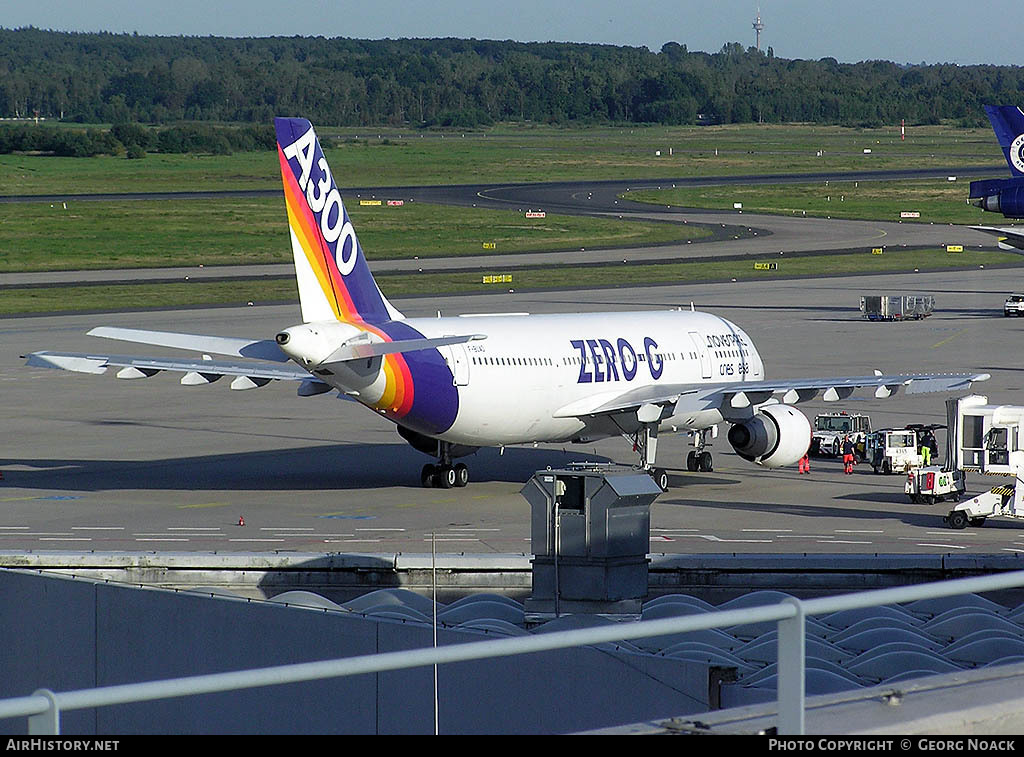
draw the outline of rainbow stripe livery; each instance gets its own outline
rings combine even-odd
[[[280,162],[303,318],[305,322],[335,319],[342,321],[376,323],[403,318],[387,301],[373,279],[335,181],[310,122],[304,119],[276,118],[275,122]]]
[[[372,342],[423,339],[423,335],[404,322],[404,316],[387,301],[372,276],[356,234],[313,127],[307,119],[277,118],[274,123],[303,322],[309,324],[341,323],[351,327],[355,340],[361,331]],[[374,380],[358,392],[359,400],[393,420],[422,433],[437,434],[451,427],[457,413],[458,397],[449,367],[436,349],[384,354]],[[418,397],[417,387],[431,390],[428,394]]]

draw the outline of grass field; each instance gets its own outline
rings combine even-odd
[[[484,131],[438,133],[318,128],[338,184],[351,187],[677,177],[925,167],[1003,166],[1002,157],[989,130],[909,126],[907,140],[900,141],[898,127],[864,129],[803,125],[747,125],[716,127],[563,128],[528,125],[500,125]],[[26,203],[0,205],[0,272],[288,262],[290,254],[281,199],[226,199],[194,201]],[[349,210],[370,259],[482,255],[490,242],[495,253],[644,245],[682,241],[704,232],[682,225],[554,215],[529,222],[518,213],[409,203],[399,208],[363,208],[349,200]],[[149,154],[143,161],[111,157],[81,159],[28,155],[0,155],[0,195],[281,188],[276,154],[270,151],[226,156]],[[859,182],[709,188],[628,195],[660,204],[730,209],[739,201],[747,211],[896,220],[903,209],[921,213],[920,222],[971,223],[992,220],[965,204],[967,176],[956,181]],[[884,256],[836,255],[787,259],[777,272],[753,272],[749,263],[715,262],[563,268],[514,269],[514,288],[574,287],[911,270],[958,265],[1018,264],[1018,256],[976,252],[959,255],[888,250]],[[0,290],[0,313],[19,313],[58,310],[107,310],[147,305],[158,307],[295,300],[293,281],[249,281]],[[381,287],[394,296],[488,290],[474,273],[380,276]]]
[[[832,170],[885,169],[958,165],[1003,165],[1001,154],[990,131],[939,126],[909,127],[906,141],[900,141],[898,125],[879,129],[859,129],[828,126],[750,124],[700,127],[564,128],[544,126],[498,126],[485,131],[436,133],[318,128],[339,187],[682,177]],[[31,155],[0,155],[0,195],[27,194],[169,191],[195,189],[271,189],[281,186],[276,153],[270,151],[226,156],[149,154],[144,160],[127,160],[123,157],[65,158]]]
[[[902,212],[918,212],[921,217],[902,219],[908,222],[970,224],[993,223],[993,215],[967,203],[969,177],[957,177],[956,182],[945,179],[902,181],[834,181],[811,184],[741,185],[634,191],[628,193],[627,199],[661,205],[729,210],[739,201],[744,211],[786,215],[801,215],[853,219],[900,221]]]
[[[1020,264],[1020,255],[976,250],[954,254],[939,250],[898,250],[874,256],[869,253],[833,254],[794,257],[766,256],[765,260],[779,264],[776,270],[755,270],[751,260],[712,261],[656,264],[624,264],[580,267],[553,265],[549,267],[510,269],[512,283],[484,284],[480,273],[459,272],[451,273],[380,274],[376,277],[383,292],[390,297],[538,289],[562,289],[739,280],[768,280],[783,277],[922,271],[938,269]],[[116,311],[142,307],[155,308],[183,306],[237,305],[297,302],[296,284],[291,277],[278,280],[246,280],[223,282],[183,282],[159,284],[0,289],[0,315],[80,311]],[[865,282],[866,290],[879,285]]]
[[[269,263],[289,262],[292,258],[282,198],[225,198],[212,202],[208,200],[41,203],[0,204],[0,272]],[[420,257],[453,256],[654,244],[698,238],[708,233],[702,228],[686,225],[548,214],[545,219],[526,219],[522,213],[408,203],[399,207],[364,207],[350,201],[348,208],[362,245],[371,260]],[[494,244],[494,250],[484,250],[483,243]]]

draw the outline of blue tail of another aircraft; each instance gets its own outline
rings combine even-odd
[[[985,109],[1011,172],[1012,178],[1006,179],[987,179],[970,182],[970,202],[987,211],[998,212],[1009,218],[1024,218],[1024,111],[1018,106],[999,106],[985,105]]]
[[[1013,176],[1018,177],[1024,177],[1024,112],[1018,106],[997,106],[985,105],[985,109]]]

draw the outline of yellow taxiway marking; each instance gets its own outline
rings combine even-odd
[[[944,345],[955,338],[969,331],[969,327],[962,330],[931,346],[935,349]]]

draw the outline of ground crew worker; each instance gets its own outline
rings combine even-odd
[[[844,471],[845,474],[852,474],[853,470],[855,448],[853,443],[849,436],[845,436],[842,448],[843,453]]]
[[[931,450],[928,444],[927,440],[923,440],[921,446],[920,450],[922,459],[922,464],[926,466],[930,465]]]

